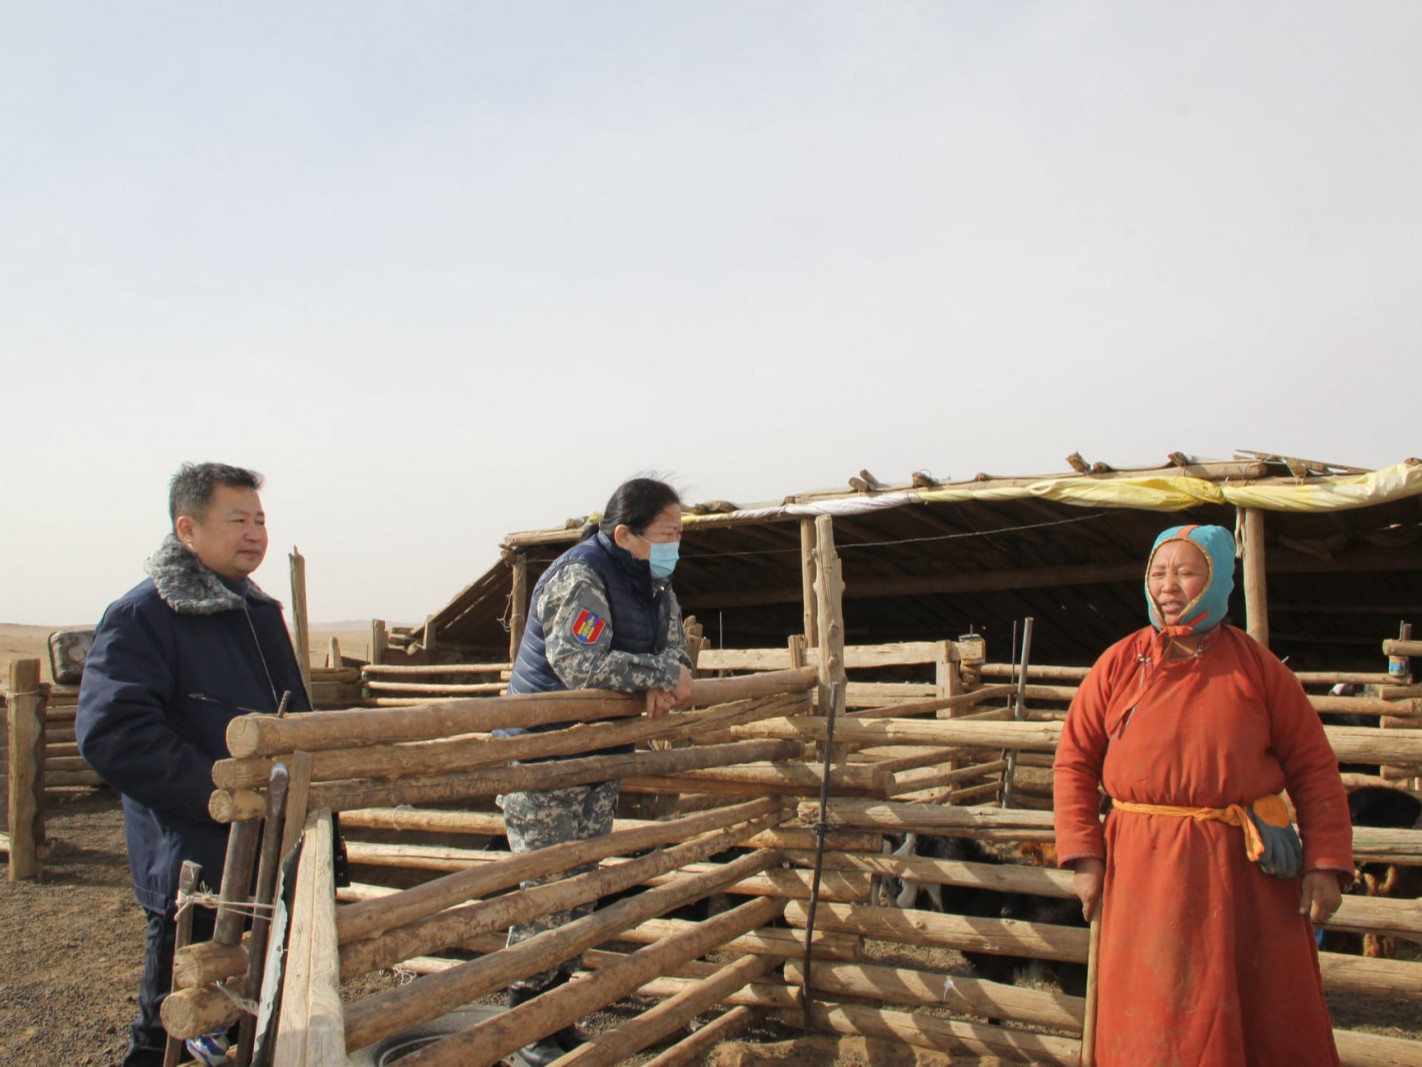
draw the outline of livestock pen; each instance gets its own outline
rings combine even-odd
[[[1251,633],[1288,657],[1321,714],[1352,717],[1326,731],[1354,786],[1411,796],[1422,769],[1422,715],[1406,657],[1422,652],[1405,634],[1385,647],[1391,670],[1378,670],[1378,640],[1417,604],[1419,465],[1364,472],[1258,456],[1212,465],[1174,456],[1169,467],[1148,472],[1084,471],[1062,476],[882,487],[869,477],[851,494],[807,494],[758,510],[715,502],[690,515],[678,590],[697,618],[690,644],[700,657],[692,707],[655,722],[639,719],[637,701],[604,693],[498,696],[538,572],[577,535],[580,523],[506,538],[504,560],[416,628],[372,627],[370,663],[331,658],[351,706],[283,719],[257,715],[235,720],[210,810],[233,825],[225,885],[191,900],[220,910],[214,941],[182,948],[164,1021],[176,1037],[241,1022],[241,1062],[373,1062],[420,1047],[401,1063],[488,1063],[607,1004],[622,1018],[565,1061],[686,1063],[764,1019],[821,1033],[856,1033],[942,1052],[1046,1063],[1076,1062],[1088,1014],[1083,997],[1051,988],[1016,986],[945,964],[943,952],[1087,966],[1090,937],[1078,924],[1041,920],[1071,902],[1069,876],[1051,867],[1051,760],[1065,707],[1092,656],[1139,622],[1141,560],[1155,530],[1177,520],[1236,524],[1243,549],[1242,614]],[[1422,997],[1422,916],[1415,898],[1352,895],[1328,924],[1328,935],[1397,949],[1395,957],[1321,953],[1329,993],[1413,1005]],[[621,778],[626,811],[607,838],[515,857],[499,849],[498,792]],[[1049,904],[992,915],[889,906],[887,881]],[[1355,831],[1357,861],[1404,873],[1422,866],[1422,829],[1374,826]],[[578,980],[505,1013],[480,1004],[515,979],[572,958],[583,963]],[[1422,1063],[1418,1042],[1344,1027],[1335,1033],[1345,1064]],[[512,922],[602,899],[595,914],[510,948],[501,934]],[[907,834],[974,842],[972,859],[885,851]],[[328,812],[340,814],[355,882],[336,891]],[[500,725],[575,724],[513,742],[489,736]],[[1032,615],[1037,634],[1025,672],[1013,623]],[[629,741],[640,750],[624,757],[587,754]],[[1407,880],[1379,873],[1368,886],[1395,889]],[[566,757],[555,764],[510,763],[543,755]]]
[[[1042,1063],[1076,1063],[1088,1014],[1084,997],[947,972],[914,958],[925,946],[1088,966],[1088,931],[1070,924],[887,907],[875,885],[884,878],[1067,901],[1070,876],[1044,866],[885,854],[886,833],[969,838],[996,852],[1052,840],[1049,789],[1021,790],[1031,807],[1002,807],[1009,753],[1021,754],[1024,781],[1053,753],[1069,685],[997,684],[981,640],[937,642],[932,648],[844,646],[838,564],[828,517],[816,530],[816,644],[703,656],[703,675],[758,662],[760,673],[698,678],[691,708],[656,721],[640,718],[638,700],[604,693],[469,697],[287,717],[244,716],[228,732],[233,758],[217,765],[212,812],[235,827],[219,910],[258,916],[246,946],[234,921],[209,943],[182,948],[164,1021],[178,1038],[241,1021],[261,1057],[281,1063],[374,1062],[391,1047],[419,1045],[402,1064],[488,1064],[597,1010],[639,996],[623,1023],[563,1058],[565,1063],[688,1062],[768,1013],[789,1026],[876,1037],[955,1054]],[[500,792],[611,779],[674,800],[662,819],[619,820],[608,837],[522,854],[401,839],[412,834],[468,835],[471,846],[503,830],[488,802]],[[1331,992],[1406,998],[1422,997],[1422,963],[1323,952],[1324,981]],[[1369,726],[1326,727],[1339,760],[1422,772],[1422,733]],[[1422,940],[1417,901],[1351,895],[1327,929]],[[469,1006],[521,977],[578,958],[581,977],[509,1011],[470,1012]],[[1422,1043],[1341,1028],[1335,1036],[1345,1064],[1422,1063]],[[1360,862],[1422,864],[1422,829],[1359,828],[1354,841]],[[499,935],[511,923],[619,894],[596,912],[511,947]],[[350,844],[351,865],[363,880],[338,892],[332,883],[329,812],[376,839]],[[1348,712],[1410,720],[1414,696],[1355,696]],[[854,683],[848,672],[909,668],[913,659],[933,676],[920,681]],[[517,741],[489,736],[499,725],[574,724]],[[393,987],[361,986],[361,978],[390,969],[418,977]],[[619,756],[585,755],[626,741],[669,744]],[[278,890],[278,859],[282,852],[300,858]],[[1069,668],[1037,667],[1044,681],[1069,681]],[[509,760],[562,755],[557,764],[509,764]],[[285,941],[284,957],[256,949]],[[240,890],[255,875],[257,900]]]

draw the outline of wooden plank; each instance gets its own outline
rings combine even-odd
[[[691,862],[701,862],[729,846],[739,834],[734,829],[708,832],[681,844],[656,850],[614,868],[603,868],[534,887],[442,911],[388,930],[379,935],[341,943],[342,977],[347,980],[389,966],[404,958],[467,943],[470,939],[518,923],[527,923],[542,915],[566,911],[671,872]],[[772,824],[782,818],[778,812],[756,820],[762,825]],[[705,874],[717,877],[717,889],[740,879],[719,879],[719,869]],[[506,871],[495,865],[482,869],[501,877]],[[765,868],[757,868],[740,877],[752,877]],[[384,901],[371,901],[368,905],[378,909]]]
[[[663,1039],[700,1014],[762,975],[777,961],[765,956],[744,956],[615,1029],[599,1035],[564,1058],[564,1063],[584,1067],[617,1067],[629,1056]]]
[[[338,917],[339,941],[345,943],[373,936],[472,899],[485,898],[524,881],[530,881],[597,861],[619,853],[631,853],[687,840],[701,833],[721,829],[780,810],[777,800],[759,799],[748,803],[663,822],[649,822],[586,840],[571,841],[520,854],[500,853],[498,871],[480,870],[428,882],[373,905],[355,905],[342,909]]]
[[[295,545],[289,555],[294,641],[296,656],[303,684],[307,694],[311,693],[311,672],[309,638],[309,623],[306,593],[305,560]]]
[[[836,742],[849,743],[942,745],[981,748],[1022,748],[1039,751],[1054,751],[1061,730],[1060,723],[1006,722],[954,719],[933,720],[884,718],[872,720],[852,718],[836,725]],[[731,728],[734,736],[791,739],[796,738],[819,741],[824,739],[826,725],[817,717],[792,717]]]
[[[399,665],[371,664],[360,669],[360,679],[419,677],[434,675],[497,674],[510,670],[510,662],[489,662],[487,663],[463,663],[424,665]]]
[[[1242,514],[1243,586],[1246,614],[1246,631],[1262,646],[1269,648],[1269,627],[1266,573],[1265,523],[1263,510],[1259,508],[1237,509]]]
[[[381,1039],[437,1017],[490,991],[505,988],[511,983],[604,942],[620,930],[665,913],[769,867],[776,859],[774,851],[760,851],[735,859],[713,874],[688,876],[671,885],[655,888],[621,900],[584,917],[544,932],[492,955],[480,957],[443,973],[422,978],[416,983],[372,996],[351,1005],[346,1016],[348,1051],[366,1047]]]
[[[640,985],[680,962],[696,958],[725,941],[773,919],[782,906],[774,900],[753,900],[656,944],[642,948],[585,979],[552,989],[520,1006],[488,1018],[421,1051],[419,1061],[429,1067],[489,1067],[530,1040],[572,1024],[610,1002],[635,992]],[[623,1055],[642,1047],[638,1042],[664,1024],[668,1013],[664,1005],[660,1017],[650,1013],[619,1028],[607,1043]],[[583,1046],[590,1051],[563,1060],[593,1064],[616,1064],[610,1049],[600,1053],[596,1047]],[[761,961],[752,959],[731,976],[736,978],[761,965]]]
[[[654,738],[675,739],[696,737],[702,739],[711,731],[808,710],[805,694],[756,698],[692,711],[677,711],[657,719],[637,717],[614,723],[577,725],[569,728],[507,738],[473,735],[432,742],[324,750],[314,753],[313,780],[321,781],[362,778],[412,778],[457,772],[556,755],[582,755]],[[211,773],[214,784],[221,789],[249,788],[264,782],[272,767],[271,757],[217,760]]]
[[[1008,919],[975,918],[917,910],[822,902],[816,910],[816,927],[909,945],[931,945],[968,951],[1082,963],[1087,961],[1089,933],[1086,929]],[[785,921],[792,926],[804,928],[808,912],[807,902],[791,898],[785,909]]]
[[[988,1025],[940,1019],[920,1013],[886,1010],[853,1004],[817,1001],[812,1004],[810,1022],[818,1029],[841,1033],[867,1035],[951,1054],[968,1052],[980,1056],[998,1056],[1033,1064],[1060,1067],[1076,1067],[1080,1053],[1080,1041]]]
[[[801,554],[801,596],[803,619],[803,636],[806,649],[818,648],[819,642],[818,620],[819,612],[815,590],[816,530],[815,519],[804,517],[799,522]]]
[[[496,694],[506,688],[504,682],[466,683],[427,683],[396,680],[392,681],[368,680],[362,683],[362,687],[374,693],[402,693],[418,696],[438,695],[457,696],[472,696],[484,694]]]
[[[388,652],[389,642],[388,628],[385,621],[380,619],[372,619],[369,658],[371,666],[384,664]]]
[[[849,682],[846,691],[847,704],[854,707],[882,707],[901,703],[931,700],[936,697],[936,686],[932,683],[892,682]]]
[[[312,812],[306,820],[295,891],[274,1060],[285,1067],[317,1067],[346,1062],[344,1017],[338,981],[331,812],[323,808]]]
[[[278,856],[283,858],[296,847],[303,827],[307,821],[310,803],[313,756],[308,752],[295,752],[284,760],[288,773],[285,807]],[[266,814],[266,807],[264,803],[261,814]]]
[[[1339,1029],[1333,1031],[1334,1041],[1343,1067],[1417,1067],[1422,1064],[1422,1042]]]
[[[353,807],[390,806],[464,800],[528,789],[549,789],[649,774],[678,774],[689,770],[761,760],[797,759],[805,750],[799,741],[738,741],[730,744],[560,760],[551,763],[488,768],[466,773],[403,780],[357,779],[313,784],[311,792],[318,804],[340,811]]]
[[[1336,992],[1359,993],[1370,996],[1393,997],[1422,1002],[1422,963],[1395,959],[1373,958],[1329,952],[1319,952],[1319,963],[1325,989]]]
[[[174,942],[175,956],[179,959],[191,940],[193,917],[192,905],[179,910],[176,917]],[[185,860],[181,863],[178,887],[178,897],[180,901],[196,890],[200,880],[201,868],[197,863]],[[184,1050],[182,1042],[169,1035],[165,1041],[163,1067],[176,1067]],[[169,992],[177,991],[181,984],[178,963],[176,958]]]
[[[509,639],[509,657],[510,663],[516,660],[526,626],[529,602],[527,554],[520,552],[515,555],[511,567],[511,575]]]
[[[965,886],[1004,893],[1027,893],[1061,899],[1072,899],[1075,895],[1072,889],[1072,872],[1017,864],[993,864],[888,855],[826,853],[823,866],[828,870],[853,870],[911,880],[916,883]],[[812,866],[814,854],[809,850],[788,849],[782,853],[786,859],[803,866]]]
[[[261,830],[260,824],[254,821],[235,823],[229,833],[220,890],[220,900],[214,924],[213,941],[228,946],[237,944],[245,922],[253,879],[255,862]]]
[[[1052,992],[1024,989],[1000,983],[920,970],[866,964],[819,961],[811,965],[812,989],[833,996],[859,997],[899,1005],[944,1008],[952,1012],[1008,1019],[1018,1022],[1080,1032],[1083,1020],[1084,998]],[[785,980],[792,984],[804,984],[803,966],[794,959],[785,966]]]
[[[1017,830],[1053,832],[1052,813],[990,807],[950,807],[847,798],[831,798],[828,819],[832,827],[844,829],[872,829],[886,833],[915,832],[959,837],[963,831],[984,830]],[[802,821],[815,819],[818,815],[818,804],[802,802],[798,810]]]
[[[786,958],[803,958],[805,943],[805,930],[781,927],[767,927],[751,931],[720,946],[723,951],[740,954],[757,954]],[[851,935],[816,930],[813,935],[812,957],[816,959],[852,961],[858,958],[859,939]],[[650,943],[682,931],[691,924],[690,920],[657,918],[648,920],[618,934],[615,940],[639,943]]]
[[[742,1006],[737,1006],[719,1016],[647,1062],[643,1067],[685,1067],[721,1043],[732,1039],[750,1027],[757,1017],[752,1009]]]
[[[645,709],[642,697],[595,690],[425,702],[396,716],[372,708],[325,711],[282,717],[271,715],[242,715],[229,722],[226,737],[229,752],[236,758],[278,755],[296,750],[315,751],[394,742],[432,740],[490,731],[499,727],[547,725],[641,715]],[[815,684],[816,674],[812,667],[739,678],[695,680],[691,706],[702,707],[806,689]]]

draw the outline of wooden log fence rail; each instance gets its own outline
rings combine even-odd
[[[715,1022],[665,1049],[652,1063],[680,1063],[769,1010],[795,1025],[1031,1062],[1076,1062],[1084,1006],[1073,996],[867,962],[860,949],[865,938],[1080,963],[1087,959],[1087,930],[1019,920],[975,918],[875,907],[869,898],[880,877],[1069,900],[1070,873],[1024,865],[968,863],[884,854],[885,834],[969,836],[1002,853],[1015,843],[1053,841],[1050,785],[1046,777],[1080,668],[1031,668],[1027,721],[1010,722],[1010,665],[985,663],[980,642],[840,647],[834,640],[842,625],[832,610],[814,616],[818,646],[799,637],[782,650],[701,650],[701,669],[755,673],[697,679],[692,707],[652,722],[637,698],[589,692],[418,700],[397,714],[369,706],[287,717],[243,716],[228,729],[231,757],[214,767],[213,815],[239,824],[267,817],[266,782],[274,766],[301,754],[311,769],[298,809],[341,811],[344,825],[385,839],[347,842],[351,861],[371,876],[413,889],[359,884],[338,895],[321,986],[281,1005],[280,1024],[361,1050],[552,965],[582,958],[577,980],[405,1057],[408,1064],[486,1063],[634,992],[659,1002],[562,1061],[583,1064],[615,1063],[667,1039],[701,1012],[719,1010]],[[516,790],[617,779],[625,792],[681,796],[673,816],[617,820],[609,836],[521,855],[450,844],[409,844],[406,832],[491,838],[505,832],[498,812],[450,810],[462,803]],[[1372,686],[1364,696],[1313,696],[1320,711],[1375,715],[1383,727],[1325,726],[1339,760],[1422,774],[1422,733],[1395,728],[1422,724],[1422,695],[1355,671],[1346,684]],[[817,706],[821,661],[850,671],[933,665],[932,682],[850,681],[829,767],[828,834],[808,976],[801,963],[811,890],[817,797],[824,771],[813,757],[827,734]],[[185,948],[174,997],[196,1023],[224,1025],[240,982],[260,962],[238,941]],[[1324,954],[1319,957],[1329,991],[1422,1000],[1422,963]],[[1422,906],[1413,901],[1348,896],[1326,928],[1422,940]],[[1354,836],[1358,861],[1422,865],[1422,830],[1359,828]],[[411,667],[375,664],[362,684],[460,685],[499,664]],[[1338,1031],[1343,1063],[1422,1062],[1422,1043]],[[510,948],[503,941],[508,926],[616,893],[633,895]],[[419,978],[329,1011],[328,984],[396,967]],[[812,541],[811,587],[837,599],[829,531]],[[672,919],[669,911],[715,893],[737,904],[709,920]],[[1013,809],[997,806],[1008,752],[1019,754]],[[500,726],[569,724],[510,742],[489,736]],[[920,1009],[946,1007],[993,1023],[938,1019]],[[589,754],[629,742],[644,748],[626,755]],[[1330,672],[1312,672],[1307,685],[1340,684]],[[519,884],[577,869],[529,891]],[[1025,1032],[1020,1025],[1047,1027],[1068,1036]],[[688,746],[646,749],[654,741]]]

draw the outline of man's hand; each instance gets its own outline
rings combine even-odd
[[[1319,923],[1329,919],[1340,905],[1342,896],[1337,873],[1333,871],[1323,870],[1309,872],[1303,876],[1299,914],[1308,914],[1312,922]]]
[[[1099,903],[1104,882],[1104,863],[1100,858],[1086,857],[1075,861],[1072,888],[1082,902],[1084,918],[1089,922],[1095,913]]]

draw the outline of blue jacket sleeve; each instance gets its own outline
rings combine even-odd
[[[170,712],[181,700],[173,664],[177,654],[171,632],[166,633],[141,602],[126,601],[112,605],[99,624],[82,681],[76,717],[76,733],[81,755],[110,786],[160,815],[189,822],[209,822],[208,804],[213,788],[211,777],[212,760],[176,730]]]

